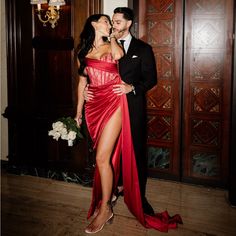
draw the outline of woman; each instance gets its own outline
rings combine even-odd
[[[82,111],[84,100],[83,92],[87,83],[87,76],[89,77],[90,87],[98,97],[92,101],[86,103],[85,110],[86,120],[90,134],[94,143],[94,148],[96,148],[96,164],[99,174],[101,177],[102,201],[96,203],[97,211],[97,215],[85,231],[88,233],[95,233],[99,231],[103,228],[104,224],[113,218],[113,213],[110,204],[110,200],[113,183],[113,175],[110,163],[110,159],[113,149],[121,130],[121,108],[119,107],[120,99],[117,95],[115,97],[112,91],[112,85],[120,82],[120,78],[116,70],[116,61],[120,59],[123,55],[123,50],[117,43],[115,35],[110,35],[111,25],[109,17],[101,14],[91,15],[87,20],[80,37],[81,41],[79,47],[78,59],[80,79],[79,77],[77,110],[76,119],[79,126],[82,121]],[[104,41],[104,37],[110,37],[110,42]],[[94,208],[89,216],[94,213]],[[107,109],[102,115],[103,109]],[[106,69],[111,71],[106,72]],[[103,107],[99,109],[98,106]],[[94,192],[96,187],[94,186]]]
[[[84,97],[83,92],[89,81],[89,88],[93,93],[93,99],[90,99],[85,105],[85,117],[90,135],[93,141],[96,152],[96,166],[94,179],[92,203],[87,217],[95,216],[92,221],[85,230],[86,233],[96,233],[103,229],[104,225],[112,220],[114,216],[110,202],[112,194],[116,188],[119,175],[119,167],[121,153],[123,158],[122,164],[124,193],[124,200],[130,210],[145,227],[157,229],[161,231],[168,231],[169,228],[176,228],[177,224],[182,222],[178,214],[174,217],[170,218],[167,212],[162,213],[153,217],[144,214],[143,212],[137,171],[130,129],[130,125],[128,109],[125,93],[122,86],[119,87],[121,80],[117,67],[118,61],[123,55],[123,49],[117,42],[116,38],[119,38],[119,32],[114,32],[110,34],[111,28],[110,20],[108,16],[100,14],[96,14],[89,17],[80,36],[80,40],[78,57],[79,75],[77,113],[75,119],[80,127],[82,120],[82,111],[84,103]],[[103,40],[110,37],[110,41]]]

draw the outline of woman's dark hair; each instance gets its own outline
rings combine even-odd
[[[115,8],[113,12],[115,13],[113,14],[119,13],[123,14],[124,19],[129,20],[131,20],[133,24],[134,16],[133,10],[127,7],[118,7],[116,8]]]
[[[78,59],[80,63],[80,66],[78,70],[79,75],[84,75],[84,70],[86,65],[85,62],[85,58],[88,53],[93,47],[95,45],[93,45],[95,37],[95,30],[93,26],[92,27],[92,22],[98,22],[99,19],[103,16],[107,17],[110,22],[111,22],[110,18],[108,15],[102,14],[96,14],[89,16],[85,23],[84,27],[80,35],[80,42],[77,48],[78,54]]]

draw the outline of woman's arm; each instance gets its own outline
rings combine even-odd
[[[76,121],[78,126],[80,126],[82,122],[82,113],[84,102],[84,95],[83,93],[87,84],[87,78],[84,76],[80,75],[79,78],[79,80],[77,90],[77,110],[75,118]],[[79,66],[79,61],[78,64]]]
[[[111,50],[112,56],[114,60],[118,60],[122,57],[124,56],[124,52],[122,47],[118,44],[115,34],[111,34],[110,37]]]
[[[82,113],[84,102],[84,97],[83,93],[87,84],[87,78],[83,76],[79,76],[79,81],[77,91],[77,110],[75,118],[76,121],[78,126],[80,126],[82,122]]]

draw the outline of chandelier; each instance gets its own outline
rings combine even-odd
[[[52,28],[56,28],[55,27],[57,24],[58,19],[59,21],[60,16],[59,11],[60,13],[60,6],[65,5],[65,1],[63,0],[49,0],[48,6],[49,6],[45,13],[45,14],[43,17],[42,14],[43,10],[41,8],[41,4],[47,4],[47,0],[31,0],[30,4],[31,3],[33,5],[37,5],[37,9],[36,11],[38,18],[43,24],[45,27],[48,22],[50,23]]]

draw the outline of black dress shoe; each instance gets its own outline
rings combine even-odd
[[[152,207],[149,203],[145,197],[142,204],[143,204],[143,210],[145,214],[150,215],[155,215],[155,213]]]
[[[124,194],[123,190],[119,191],[118,187],[113,194],[111,202],[111,205],[114,207],[117,201],[120,196],[124,196]]]

